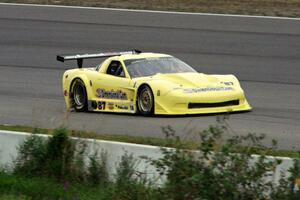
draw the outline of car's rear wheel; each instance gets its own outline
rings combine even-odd
[[[71,88],[71,92],[72,104],[74,108],[77,112],[82,112],[87,110],[87,97],[86,88],[82,80],[78,79],[75,79],[73,83]]]
[[[138,107],[139,112],[143,115],[150,115],[154,113],[154,97],[151,88],[149,86],[145,85],[146,86],[141,86],[143,87],[139,90],[138,97],[137,101]]]

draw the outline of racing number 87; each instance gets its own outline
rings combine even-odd
[[[103,102],[99,101],[98,104],[98,109],[101,110],[105,110],[105,108],[106,102]]]

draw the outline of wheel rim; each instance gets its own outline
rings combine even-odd
[[[151,91],[148,90],[150,89],[146,89],[142,90],[142,91],[140,95],[139,102],[140,107],[143,112],[151,112],[153,104],[152,95],[151,96]]]
[[[77,106],[83,106],[85,102],[85,96],[84,87],[80,84],[75,84],[73,92],[74,95],[73,96],[74,101]]]

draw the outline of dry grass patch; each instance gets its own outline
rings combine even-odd
[[[223,13],[232,14],[262,15],[275,16],[300,17],[300,0],[123,0],[125,1],[117,0],[76,0],[78,1],[65,0],[0,0],[0,2],[7,2],[42,4],[70,5],[81,6],[104,7],[127,8],[139,9],[162,10],[180,11],[197,12]]]

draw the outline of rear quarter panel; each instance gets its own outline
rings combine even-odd
[[[81,69],[74,69],[65,71],[65,72],[63,75],[62,84],[63,88],[63,92],[66,104],[67,109],[70,109],[71,107],[71,103],[70,92],[71,86],[74,80],[78,78],[79,79],[81,79],[84,83],[85,84],[88,97],[89,98],[93,95],[93,91],[92,90],[90,86],[89,88],[89,81],[91,77],[93,74],[91,69],[87,69],[83,68]]]

